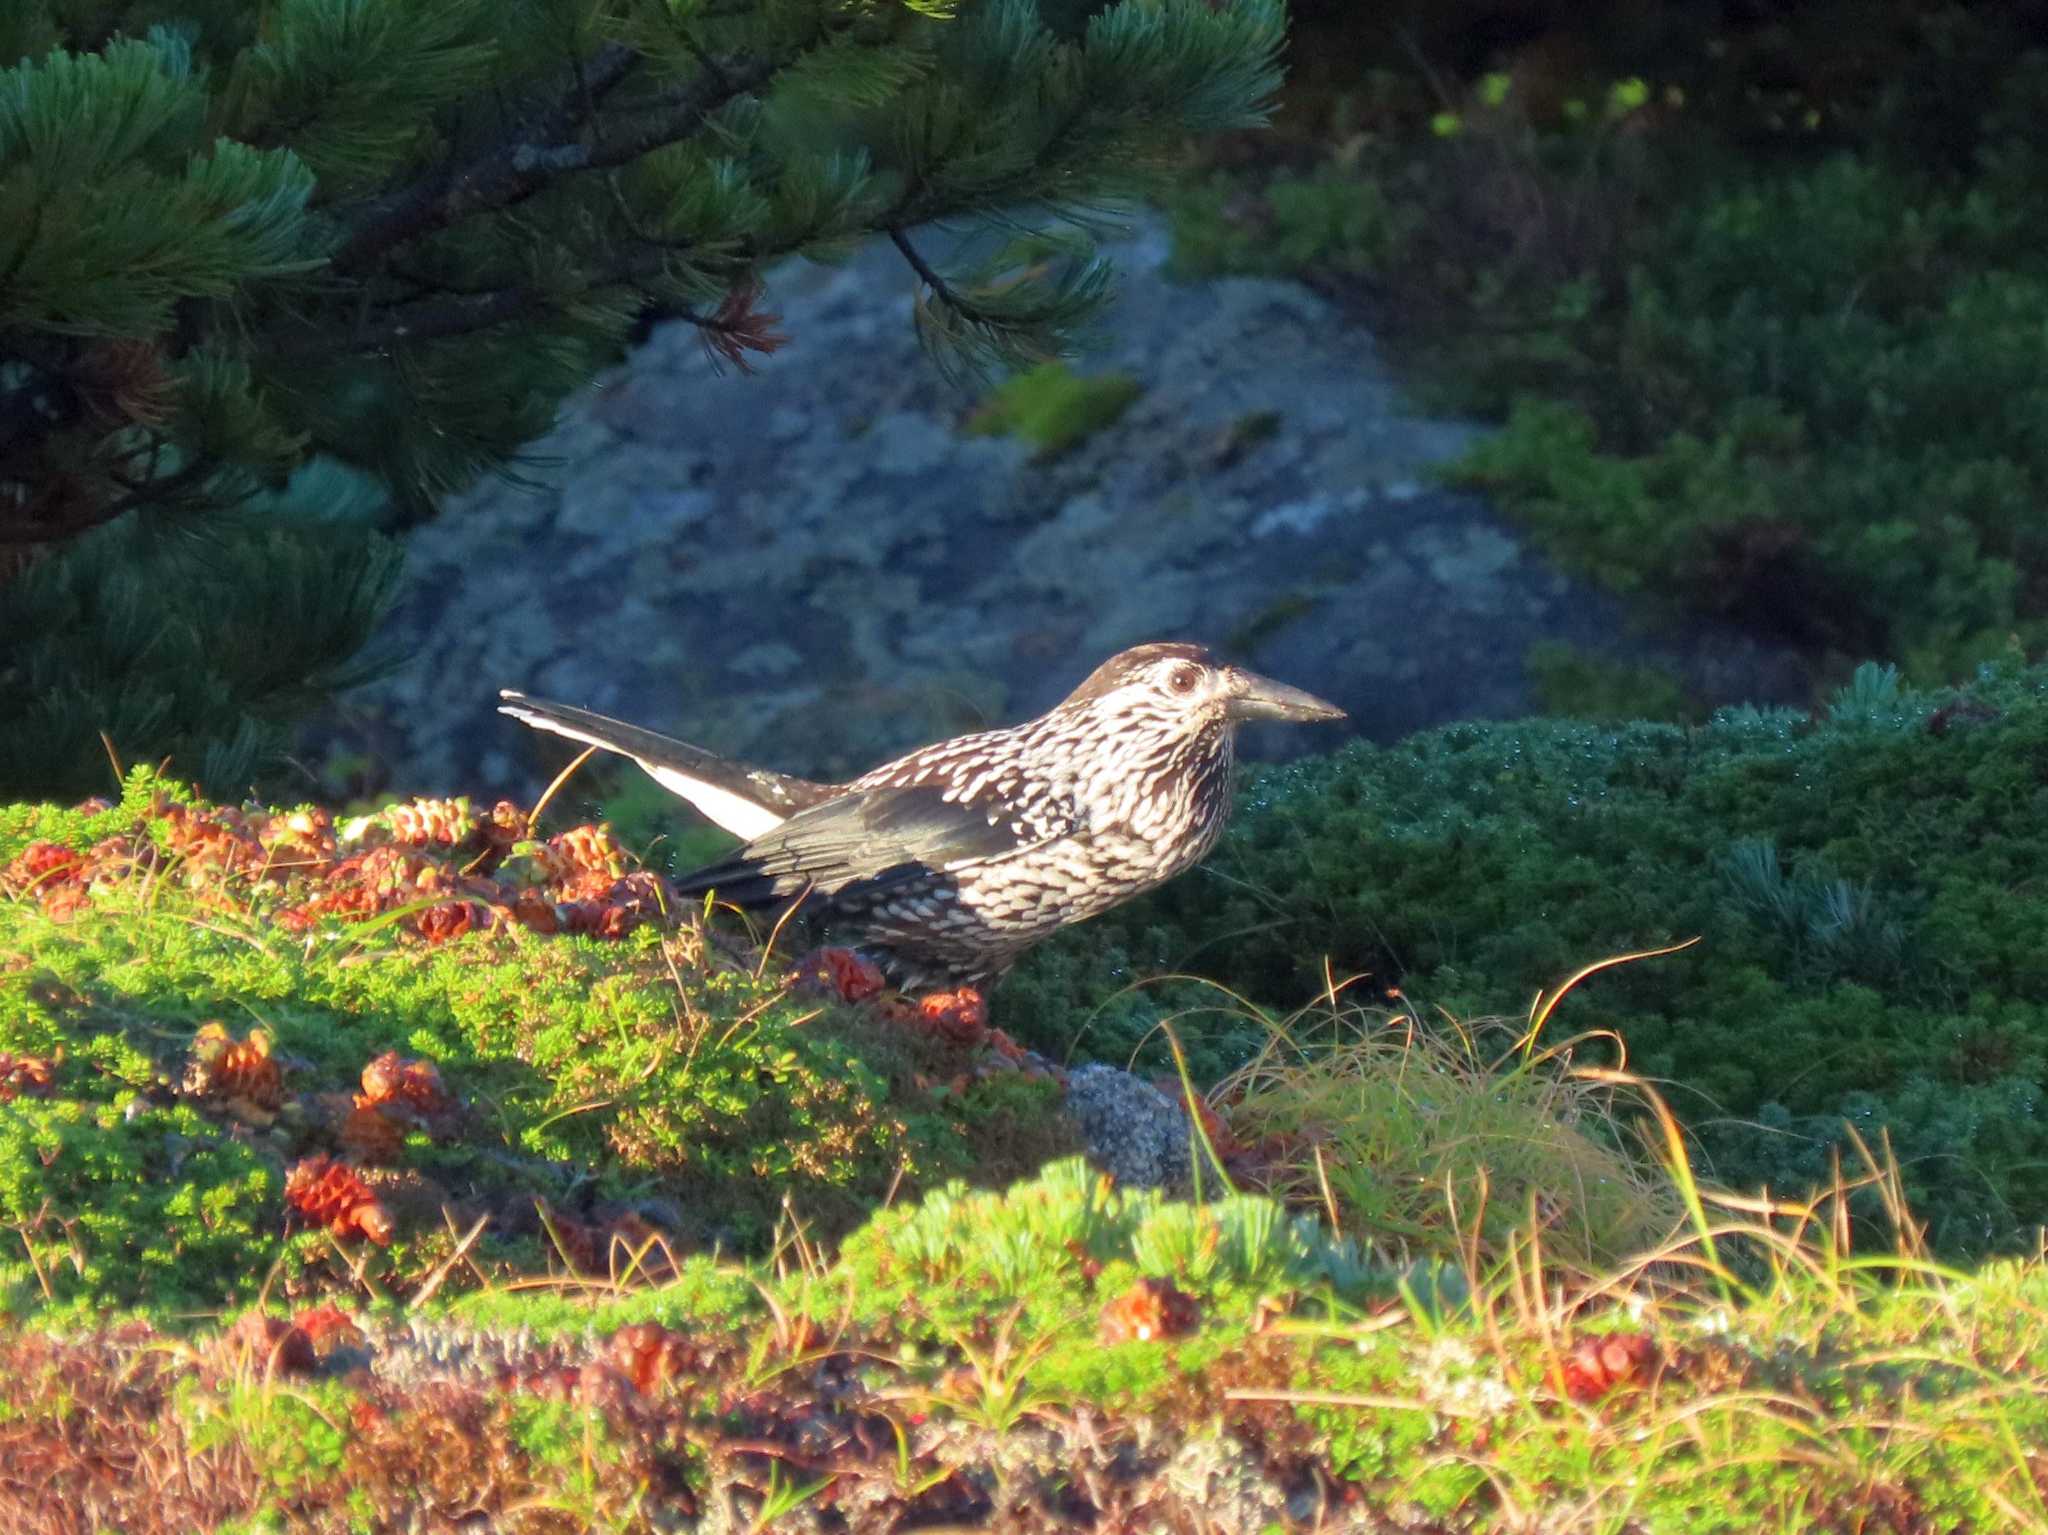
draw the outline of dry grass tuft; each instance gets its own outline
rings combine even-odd
[[[1538,1047],[1553,1012],[1577,982],[1600,968],[1649,955],[1630,955],[1590,966],[1535,1002],[1528,1020],[1422,1021],[1413,1011],[1367,1008],[1345,1000],[1346,985],[1329,978],[1320,1001],[1278,1021],[1258,1013],[1268,1035],[1262,1051],[1207,1095],[1242,1149],[1230,1171],[1301,1209],[1314,1210],[1336,1231],[1374,1244],[1444,1258],[1496,1258],[1534,1229],[1555,1263],[1584,1273],[1612,1266],[1669,1238],[1684,1219],[1685,1205],[1657,1155],[1644,1155],[1643,1127],[1654,1123],[1650,1100],[1626,1074],[1576,1069],[1573,1054],[1589,1042],[1613,1043],[1605,1033]]]

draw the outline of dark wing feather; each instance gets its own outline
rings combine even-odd
[[[512,690],[502,690],[500,711],[533,727],[629,756],[669,789],[698,807],[708,818],[741,836],[749,835],[837,792],[835,787],[727,760],[693,745],[588,710],[534,698]]]
[[[859,884],[864,896],[967,862],[1000,857],[1065,833],[1071,824],[1020,826],[1000,804],[947,801],[943,784],[922,784],[855,791],[799,812],[779,826],[746,844],[729,858],[680,878],[676,888],[685,895],[715,890],[720,899],[745,908],[773,905],[811,889],[828,898]]]

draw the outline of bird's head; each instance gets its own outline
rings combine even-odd
[[[1180,643],[1158,643],[1129,648],[1106,661],[1062,703],[1062,710],[1080,707],[1144,719],[1192,734],[1211,726],[1261,720],[1313,722],[1345,718],[1345,711],[1317,697],[1249,671],[1217,661],[1202,646]]]

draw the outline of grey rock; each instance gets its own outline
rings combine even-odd
[[[486,479],[410,535],[409,585],[377,643],[406,664],[345,700],[303,747],[372,752],[398,790],[522,797],[539,790],[569,749],[494,715],[499,686],[546,693],[810,777],[839,777],[944,734],[1025,717],[1052,704],[1114,648],[1152,638],[1195,638],[1347,706],[1354,730],[1383,741],[1461,717],[1513,717],[1532,709],[1523,656],[1534,641],[1558,638],[1619,656],[1668,655],[1711,702],[1797,698],[1805,677],[1791,657],[1705,625],[1645,638],[1620,603],[1557,570],[1477,497],[1436,488],[1429,469],[1474,440],[1474,426],[1411,415],[1369,337],[1303,286],[1248,278],[1178,286],[1164,276],[1165,227],[1148,220],[1112,251],[1123,283],[1099,349],[1076,367],[1129,373],[1144,392],[1119,421],[1048,463],[1023,442],[963,433],[974,400],[949,386],[919,349],[911,321],[912,280],[885,241],[838,268],[791,263],[770,274],[768,300],[793,343],[744,374],[713,369],[692,327],[669,324],[577,401],[531,455],[539,490]],[[1332,748],[1344,727],[1250,733],[1248,755]]]

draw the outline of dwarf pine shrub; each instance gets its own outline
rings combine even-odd
[[[1788,13],[1745,23],[1703,11],[1635,32],[1606,12],[1545,15],[1537,36],[1474,79],[1444,72],[1456,30],[1429,55],[1408,32],[1398,61],[1340,30],[1323,34],[1318,91],[1296,92],[1287,150],[1244,146],[1229,168],[1175,193],[1177,258],[1187,270],[1297,273],[1363,300],[1432,405],[1504,423],[1449,471],[1529,528],[1550,552],[1613,589],[1736,620],[1826,659],[1884,654],[1921,683],[1949,682],[2018,636],[2031,652],[2048,636],[2038,595],[2048,558],[2037,510],[2048,482],[2048,353],[2047,51],[2017,9],[1876,6],[1861,69],[1836,70],[1837,46]]]
[[[2048,1213],[2048,907],[2038,876],[2048,857],[2048,669],[2004,666],[1953,693],[1899,691],[1876,672],[1822,714],[1730,709],[1700,728],[1551,721],[1457,726],[1248,774],[1232,829],[1206,869],[1046,946],[1001,994],[1013,1025],[1054,1049],[1081,1028],[1135,1038],[1162,1014],[1212,1004],[1213,992],[1145,977],[1196,971],[1238,994],[1285,1007],[1320,995],[1326,975],[1367,977],[1358,996],[1397,987],[1420,1017],[1520,1014],[1532,996],[1589,960],[1699,936],[1696,948],[1600,974],[1570,996],[1554,1029],[1615,1031],[1635,1072],[1660,1080],[1722,1181],[1791,1190],[1825,1178],[1852,1125],[1871,1142],[1887,1134],[1936,1245],[1957,1253],[2024,1246]],[[1241,1034],[1210,1036],[1216,1053],[1251,1046]]]

